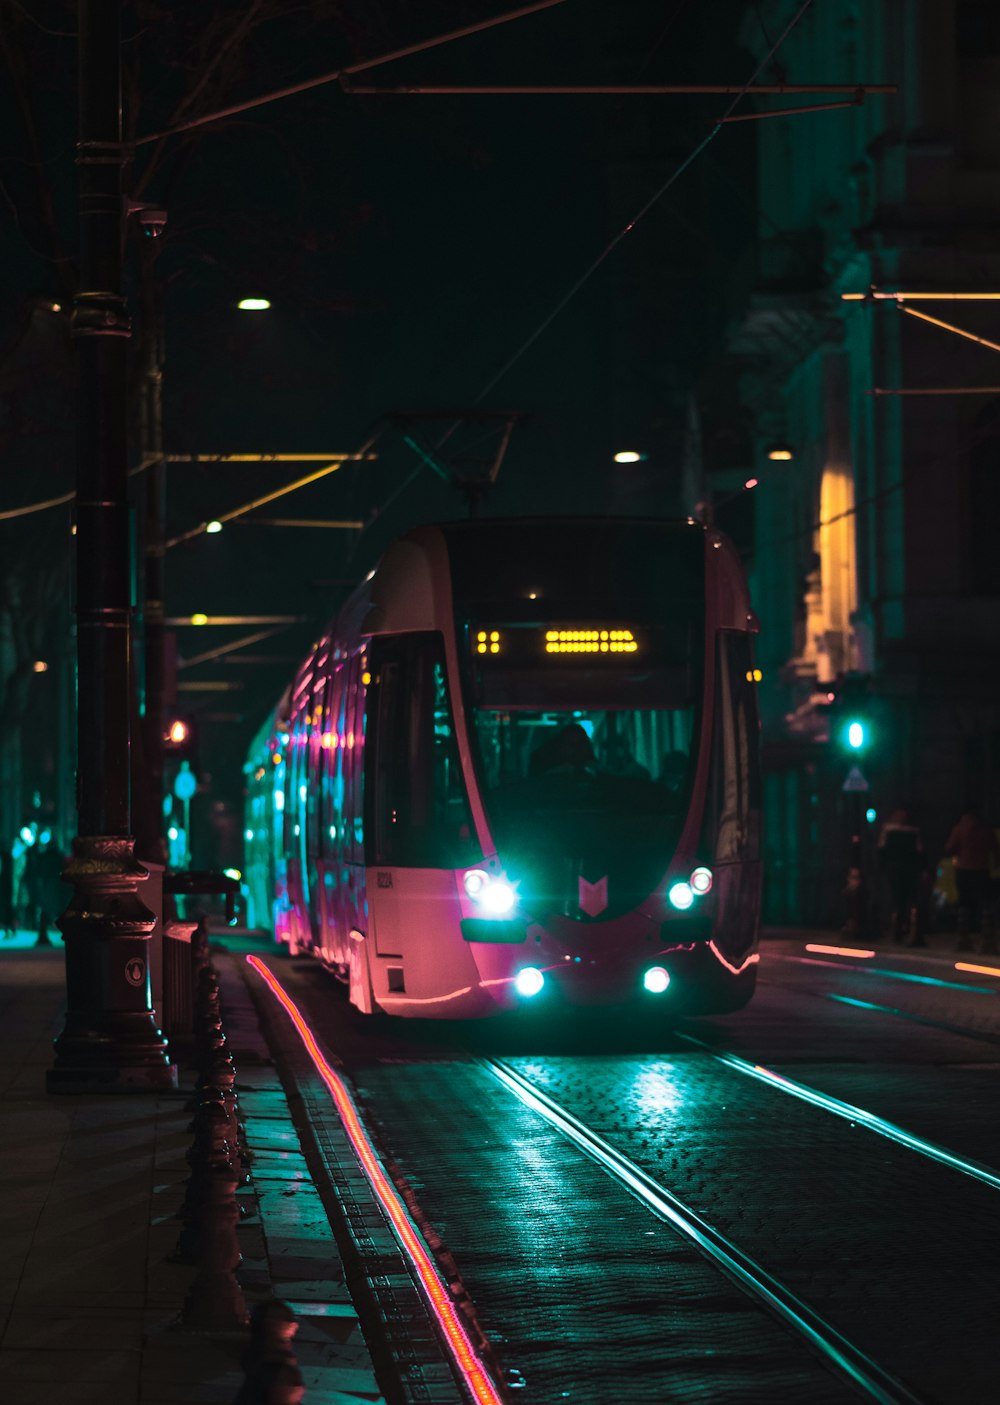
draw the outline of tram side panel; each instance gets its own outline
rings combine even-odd
[[[460,928],[462,912],[456,870],[482,860],[475,840],[457,748],[447,680],[443,636],[437,631],[374,638],[371,645],[366,768],[366,835],[370,864],[367,875],[370,928],[369,962],[376,1000],[386,1011],[439,1015],[470,1013],[481,1004],[478,969]]]

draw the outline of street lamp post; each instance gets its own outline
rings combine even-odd
[[[151,1009],[148,950],[155,917],[139,898],[138,885],[148,875],[133,855],[130,782],[130,543],[127,477],[126,352],[130,328],[121,289],[122,185],[120,26],[120,0],[79,0],[79,117],[80,287],[72,316],[79,370],[77,461],[78,832],[64,878],[73,885],[73,896],[59,923],[66,943],[67,1012],[47,1081],[49,1092],[156,1090],[174,1086],[176,1077]]]

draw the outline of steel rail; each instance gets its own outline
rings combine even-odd
[[[330,1097],[362,1170],[412,1268],[417,1283],[441,1333],[442,1339],[455,1369],[456,1379],[476,1405],[505,1405],[506,1398],[474,1344],[449,1287],[410,1212],[387,1173],[363,1121],[346,1082],[325,1057],[307,1020],[268,965],[254,954],[247,954],[246,961],[270,990],[291,1021]]]
[[[832,992],[823,992],[821,998],[901,1019],[962,1038],[988,1043],[994,1046],[1000,1045],[1000,1035],[982,1031],[973,1030],[941,1020],[893,1007]]]
[[[829,1368],[878,1405],[919,1405],[920,1399],[905,1383],[889,1373],[769,1273],[677,1197],[599,1135],[509,1065],[487,1057],[479,1062],[511,1093],[545,1119],[660,1218],[680,1232],[737,1285],[800,1336]]]
[[[762,1083],[884,1137],[949,1168],[970,1176],[995,1189],[1000,1189],[1000,1174],[984,1163],[962,1157],[940,1145],[925,1139],[876,1114],[832,1096],[730,1052],[719,1052],[703,1041],[677,1030],[677,1037],[710,1055],[715,1062]]]

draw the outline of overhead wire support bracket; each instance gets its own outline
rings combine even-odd
[[[360,72],[443,45],[562,4],[566,0],[535,0],[535,3],[414,43],[367,60],[362,60],[303,82],[288,86],[135,139],[130,145],[135,148],[215,122],[270,103],[338,81]]]
[[[672,95],[702,96],[776,96],[814,94],[853,94],[852,102],[832,104],[837,107],[858,105],[866,95],[893,95],[899,90],[895,84],[813,84],[755,85],[744,88],[739,85],[701,84],[464,84],[355,84],[345,77],[340,80],[344,91],[353,95],[506,96],[664,96]],[[790,111],[824,110],[811,108],[785,110]]]
[[[896,306],[900,312],[938,327],[962,338],[966,339],[990,349],[1000,352],[1000,344],[934,317],[907,306],[902,301],[897,301]]]
[[[859,88],[853,100],[818,104],[813,104],[719,117],[715,120],[720,124],[728,124],[739,122],[756,121],[789,116],[859,107],[863,105],[865,92]]]

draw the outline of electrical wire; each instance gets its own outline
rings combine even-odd
[[[479,404],[547,329],[608,257],[676,182],[713,140],[760,73],[772,59],[811,6],[813,0],[804,0],[780,35],[733,98],[721,117],[716,120],[709,131],[671,173],[622,229],[618,232],[571,286],[539,324],[485,385],[472,403]]]
[[[525,340],[486,383],[472,402],[479,405],[507,373],[542,335],[616,248],[709,145],[759,75],[770,62],[811,6],[813,0],[804,0],[798,10],[737,92],[721,117],[717,119],[709,131],[627,223],[609,242]],[[419,465],[388,498],[372,521],[376,520],[395,502],[417,477],[424,464]],[[434,445],[434,454],[438,453],[453,435],[461,422],[456,420]]]

